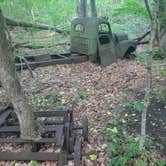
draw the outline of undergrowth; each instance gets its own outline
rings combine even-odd
[[[109,144],[108,155],[109,161],[106,166],[157,166],[165,166],[166,164],[166,160],[160,159],[156,159],[152,158],[151,153],[151,147],[153,144],[153,138],[147,136],[145,143],[145,149],[142,151],[139,150],[139,146],[140,136],[132,133],[129,133],[127,129],[128,127],[127,119],[131,117],[126,113],[117,114],[117,109],[115,114],[114,112],[116,118],[108,123],[106,130],[107,140]],[[142,104],[137,102],[132,102],[134,103],[129,103],[121,104],[124,106],[131,107],[140,111],[142,108]]]

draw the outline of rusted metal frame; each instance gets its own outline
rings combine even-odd
[[[17,124],[17,126],[4,126],[0,127],[0,133],[4,133],[2,132],[7,133],[15,133],[20,132],[20,128]],[[56,131],[56,127],[57,128],[61,125],[46,125],[48,126],[44,126],[46,132],[52,132]]]
[[[67,152],[68,155],[70,152],[70,148],[69,143],[71,134],[70,133],[70,125],[68,121],[66,124],[65,122],[64,129],[64,140],[62,150]]]
[[[73,134],[72,136],[73,122],[73,111],[71,110],[68,110],[64,111],[51,111],[48,113],[44,114],[44,117],[61,116],[64,118],[64,124],[58,125],[45,125],[46,132],[51,132],[55,131],[56,133],[56,137],[54,138],[43,138],[37,141],[22,140],[21,138],[16,138],[8,139],[0,138],[0,143],[30,143],[36,146],[33,147],[39,147],[35,145],[40,145],[40,143],[56,143],[56,146],[62,147],[62,149],[61,153],[60,153],[53,155],[53,153],[44,153],[45,156],[48,156],[44,158],[42,157],[43,153],[37,152],[25,152],[20,152],[24,155],[20,157],[20,153],[5,153],[0,153],[0,160],[36,160],[40,161],[47,160],[58,160],[60,165],[64,166],[64,163],[66,163],[68,158],[69,159],[75,158],[71,155],[69,155],[71,150],[71,143],[73,147],[74,146],[74,142],[75,141],[69,142],[72,141],[69,139],[75,140]],[[3,126],[1,127],[0,128],[0,133],[4,132],[7,133],[16,133],[20,132],[20,130],[19,126]],[[40,115],[44,112],[38,112],[37,114],[36,112],[36,117],[43,117],[43,115]],[[37,151],[38,148],[35,148],[35,151]],[[62,144],[62,140],[64,140],[63,143],[63,147]]]
[[[0,138],[0,143],[16,143],[20,144],[25,143],[56,143],[55,140],[56,142],[55,138],[40,138],[42,139],[35,141],[36,140],[31,141],[33,140],[26,140],[19,138]]]
[[[0,109],[0,114],[4,113],[6,111],[10,108],[12,109],[12,104],[10,103],[8,103],[7,106],[6,106],[2,109]]]
[[[11,109],[10,109],[8,110],[7,110],[4,112],[0,114],[0,126],[2,126],[5,122],[6,120],[9,116],[11,112]]]
[[[76,142],[74,148],[74,160],[75,166],[80,166],[81,164],[81,139],[80,138],[76,138]]]
[[[56,129],[56,134],[55,138],[56,146],[62,146],[63,144],[63,138],[64,140],[63,136],[64,130],[64,126],[60,125],[62,126],[60,126],[57,128]]]
[[[29,65],[31,68],[42,67],[50,65],[60,64],[64,64],[79,63],[84,62],[88,60],[88,56],[84,55],[85,56],[81,55],[83,56],[73,57],[58,59],[53,59],[42,61],[33,62],[29,62]],[[17,63],[15,65],[17,70],[18,70],[22,69],[20,68],[27,69],[27,67],[26,63],[21,63],[23,64]]]
[[[45,152],[0,152],[0,160],[10,160],[25,161],[33,160],[42,161],[54,161],[59,160],[63,157],[67,157],[68,156],[63,156],[67,154],[59,153],[55,153],[51,152],[53,153]],[[71,156],[70,156],[68,157],[73,157]]]

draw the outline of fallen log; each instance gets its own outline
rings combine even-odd
[[[6,19],[6,24],[12,26],[17,26],[31,28],[35,28],[43,30],[52,30],[58,33],[63,34],[69,34],[69,31],[62,30],[57,28],[54,26],[43,24],[35,24],[24,22],[16,21],[8,18],[4,18]]]

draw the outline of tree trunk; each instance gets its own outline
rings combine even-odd
[[[97,17],[96,3],[96,1],[94,0],[90,0],[91,10],[91,16],[93,17]]]
[[[81,16],[80,5],[80,0],[76,0],[76,11],[77,17],[80,17]]]
[[[87,0],[80,0],[80,16],[82,17],[86,17],[87,15]]]
[[[158,16],[160,28],[159,41],[160,39],[160,47],[162,48],[165,59],[166,57],[166,1],[164,0],[159,0],[159,11]]]
[[[146,127],[147,111],[150,104],[151,89],[152,81],[152,65],[153,49],[156,45],[156,41],[158,41],[158,39],[156,37],[158,36],[157,32],[158,34],[157,16],[159,5],[157,0],[153,7],[153,11],[151,12],[149,5],[148,0],[144,0],[145,2],[146,7],[148,12],[151,24],[150,42],[149,51],[149,55],[146,59],[146,66],[147,70],[146,79],[146,88],[144,100],[144,110],[142,111],[141,126],[141,137],[139,146],[140,150],[144,149],[144,145],[146,136]]]
[[[41,138],[40,137],[40,131],[38,123],[35,120],[33,114],[33,110],[30,104],[26,98],[19,82],[15,68],[14,56],[11,47],[11,39],[5,24],[5,20],[0,9],[0,80],[3,88],[5,89],[8,96],[14,107],[14,109],[18,117],[20,125],[21,133],[21,137],[24,139],[28,139],[32,140]]]

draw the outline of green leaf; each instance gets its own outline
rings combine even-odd
[[[89,155],[91,161],[93,161],[97,159],[97,156],[94,154],[90,154],[92,155]]]
[[[37,166],[38,165],[37,161],[30,161],[28,165],[29,166]]]
[[[137,161],[136,159],[136,163],[135,166],[146,166],[144,161],[140,159],[138,159]]]

